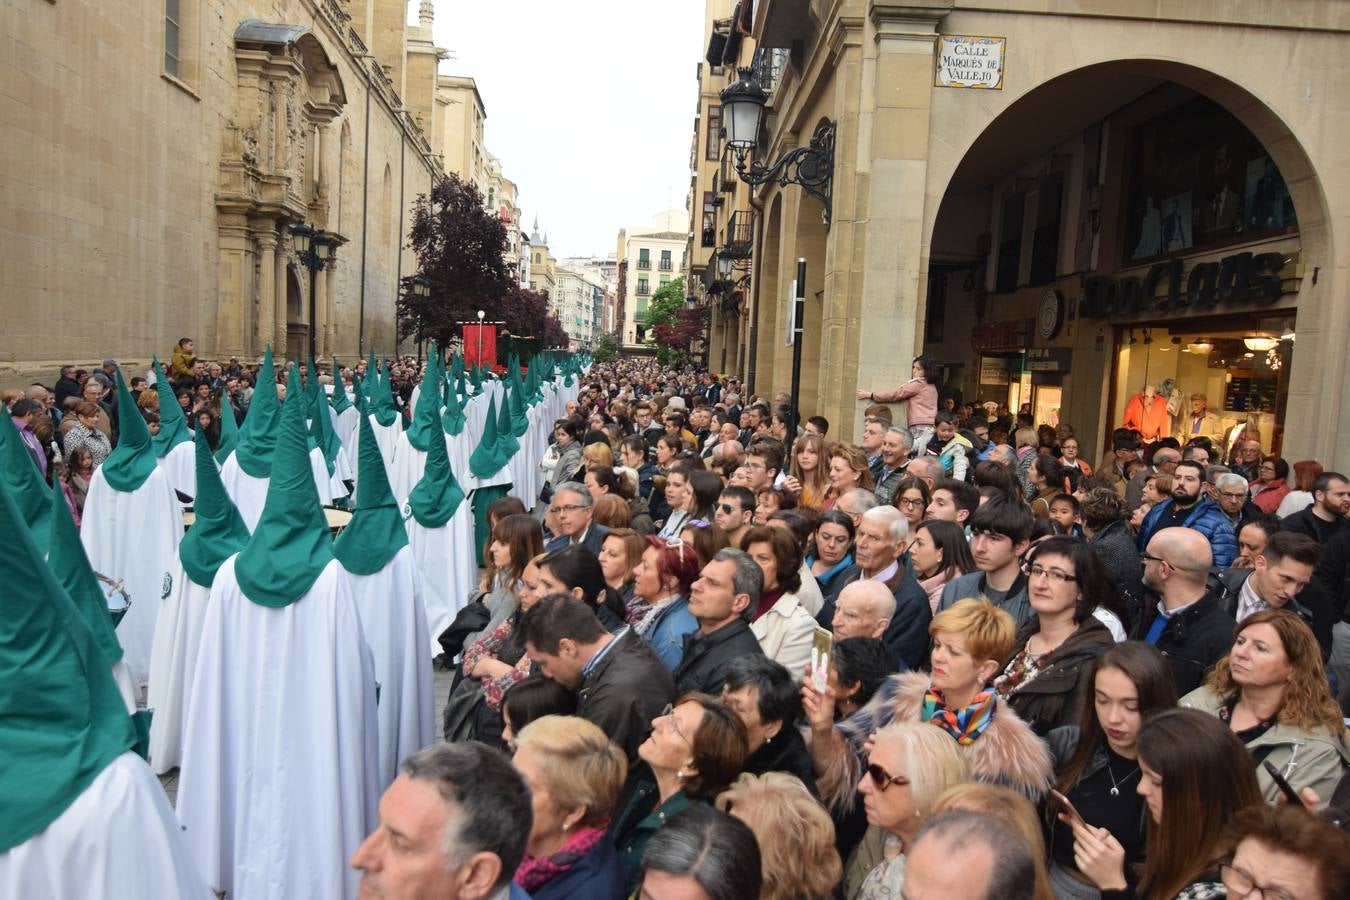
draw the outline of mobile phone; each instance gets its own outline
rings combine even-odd
[[[833,633],[816,625],[813,636],[812,661],[812,675],[813,685],[819,693],[824,694],[828,686],[828,668],[832,653]]]
[[[1288,801],[1298,807],[1302,807],[1303,802],[1297,793],[1289,783],[1268,760],[1263,760],[1262,765],[1270,775],[1277,786],[1284,795]]]
[[[1072,820],[1072,824],[1080,825],[1086,828],[1087,824],[1071,801],[1062,793],[1051,788],[1050,793],[1061,805],[1064,809],[1065,814]]]

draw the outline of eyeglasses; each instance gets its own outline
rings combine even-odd
[[[740,467],[753,470],[767,470],[767,466],[763,463],[751,462],[747,461]]]
[[[722,513],[730,515],[735,514],[740,511],[735,505],[727,503],[719,503],[718,508]]]
[[[1152,561],[1164,564],[1171,565],[1169,561],[1161,557],[1154,556],[1146,552],[1140,552],[1140,558],[1141,562],[1145,563],[1149,561]]]
[[[1229,863],[1220,865],[1220,877],[1230,897],[1239,897],[1248,900],[1254,896],[1263,900],[1293,900],[1292,896],[1280,889],[1264,887],[1256,883],[1251,875]]]
[[[879,792],[884,792],[892,785],[904,786],[910,783],[909,779],[899,776],[892,776],[878,764],[872,763],[867,766],[866,773],[872,780]]]
[[[1240,492],[1220,491],[1220,496],[1225,498],[1237,500],[1246,498],[1247,494],[1245,491]]]
[[[668,703],[664,708],[661,714],[658,718],[664,718],[669,720],[669,726],[672,732],[678,736],[692,747],[692,742],[680,730],[676,719],[673,714],[674,710],[674,704]]]
[[[556,514],[561,513],[570,513],[579,510],[589,508],[582,505],[576,504],[568,504],[570,505],[554,506],[549,507],[549,512]]]
[[[1022,572],[1031,578],[1038,578],[1045,577],[1057,584],[1068,582],[1078,582],[1077,577],[1058,569],[1048,568],[1038,564],[1023,565]]]
[[[923,499],[901,498],[897,501],[901,507],[912,509],[922,508],[925,505]]]

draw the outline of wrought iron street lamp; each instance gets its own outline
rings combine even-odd
[[[316,229],[304,223],[299,223],[291,228],[296,254],[299,260],[310,272],[308,315],[308,350],[311,358],[316,357],[316,285],[318,273],[334,262],[332,254],[342,241],[336,236],[328,233],[322,229]]]
[[[728,145],[736,155],[736,170],[743,182],[752,185],[776,183],[782,186],[797,184],[807,193],[821,201],[824,207],[822,219],[826,228],[830,226],[834,146],[836,123],[831,120],[822,121],[812,136],[808,146],[787,150],[774,164],[766,166],[758,161],[746,164],[747,153],[757,145],[768,95],[754,77],[751,68],[740,68],[739,79],[721,92],[722,120],[726,128]]]

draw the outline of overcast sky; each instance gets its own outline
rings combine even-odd
[[[618,228],[645,224],[666,208],[684,209],[689,178],[689,152],[697,99],[696,66],[702,56],[703,0],[583,0],[438,0],[435,5],[434,39],[456,57],[441,62],[440,73],[473,76],[486,109],[486,148],[502,161],[504,175],[518,185],[523,228],[530,229],[536,215],[556,257],[614,253]],[[410,21],[416,23],[418,2],[409,2]]]

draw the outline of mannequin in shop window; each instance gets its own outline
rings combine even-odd
[[[1193,392],[1190,396],[1190,413],[1183,417],[1176,437],[1183,445],[1193,437],[1204,436],[1216,441],[1222,438],[1224,429],[1218,415],[1209,409],[1206,394]]]
[[[1138,431],[1143,441],[1151,443],[1170,433],[1170,417],[1167,411],[1167,402],[1164,396],[1158,393],[1155,384],[1149,383],[1127,401],[1124,418],[1123,427]]]

